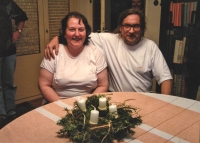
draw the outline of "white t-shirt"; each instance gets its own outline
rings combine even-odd
[[[152,79],[154,76],[158,83],[159,84],[166,80],[172,79],[172,77],[168,67],[164,58],[161,52],[155,43],[149,39],[143,38],[141,40],[137,45],[133,46],[129,46],[125,44],[123,40],[119,34],[105,33],[93,33],[89,36],[91,37],[91,42],[95,45],[103,49],[107,62],[108,66],[109,84],[109,91],[128,91],[147,92],[151,90],[152,84]]]
[[[81,53],[76,57],[70,57],[67,53],[64,47],[64,45],[60,44],[59,47],[59,52],[55,59],[51,59],[51,61],[47,60],[44,58],[40,66],[40,67],[44,68],[50,72],[54,74],[53,81],[52,85],[57,94],[62,98],[64,98],[86,94],[91,94],[93,90],[97,87],[97,74],[107,67],[107,65],[104,56],[103,51],[100,49],[91,44],[90,45],[86,45]]]

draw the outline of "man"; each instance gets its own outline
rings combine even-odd
[[[132,0],[132,8],[140,8],[138,9],[142,10],[144,6],[144,0]]]
[[[15,98],[16,88],[14,85],[14,73],[16,61],[16,51],[15,42],[17,41],[24,26],[25,21],[28,20],[26,14],[14,1],[10,0],[3,1],[1,0],[0,3],[0,55],[0,123],[6,118],[15,115]],[[13,33],[12,26],[12,19],[15,20],[16,28],[14,32]]]
[[[171,94],[171,81],[172,77],[170,73],[169,69],[163,56],[161,52],[155,43],[151,40],[147,39],[142,36],[146,28],[145,18],[143,12],[138,9],[129,9],[121,13],[118,21],[118,25],[120,32],[119,34],[103,33],[91,33],[91,42],[97,46],[103,49],[104,53],[106,57],[108,66],[109,84],[109,91],[128,91],[147,92],[151,90],[152,84],[152,78],[154,77],[161,86],[161,94]],[[49,59],[54,56],[51,49],[56,48],[54,52],[58,53],[58,37],[55,37],[47,46],[45,50],[45,57]]]

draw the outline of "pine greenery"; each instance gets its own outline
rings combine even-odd
[[[87,108],[86,112],[82,111],[79,107],[77,102],[74,102],[74,106],[73,110],[69,110],[66,108],[67,113],[65,117],[58,121],[57,124],[63,127],[63,128],[58,131],[58,136],[70,138],[71,141],[75,143],[110,143],[114,140],[118,140],[119,141],[123,139],[128,134],[134,135],[135,131],[134,133],[133,127],[134,128],[142,123],[141,117],[137,114],[139,109],[135,107],[129,105],[125,105],[126,100],[124,103],[117,104],[117,116],[116,113],[109,113],[109,102],[111,98],[101,94],[98,95],[94,95],[87,97],[86,104],[86,108]],[[94,109],[94,106],[98,111],[99,102],[99,98],[101,98],[102,97],[106,97],[107,99],[107,110],[103,111],[99,110],[99,118],[98,123],[97,125],[93,125],[89,123],[90,117],[90,111]]]

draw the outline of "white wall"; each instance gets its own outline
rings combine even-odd
[[[145,11],[147,26],[147,30],[145,34],[145,37],[152,40],[158,45],[159,43],[159,39],[160,23],[160,18],[161,10],[160,1],[162,0],[158,0],[159,2],[160,3],[156,6],[154,6],[154,0],[146,0]]]

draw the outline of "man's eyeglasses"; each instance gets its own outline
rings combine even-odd
[[[126,24],[122,25],[124,28],[124,30],[129,31],[132,27],[134,31],[139,31],[141,27],[141,25],[139,24],[129,25],[131,24]]]

